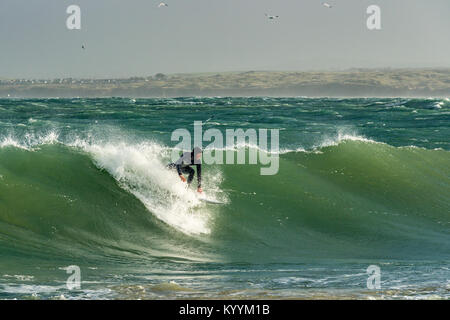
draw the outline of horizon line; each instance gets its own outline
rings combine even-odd
[[[166,76],[199,75],[220,74],[259,73],[257,72],[264,73],[329,73],[352,72],[388,71],[427,70],[450,70],[450,66],[447,67],[442,66],[438,67],[375,67],[371,68],[367,67],[354,67],[343,69],[320,69],[298,70],[293,69],[291,70],[266,70],[262,69],[258,70],[257,69],[251,70],[222,71],[188,72],[179,72],[169,73],[157,72],[152,75],[137,75],[113,77],[102,76],[96,77],[81,77],[69,76],[48,78],[44,77],[26,77],[8,78],[0,77],[0,81],[9,80],[50,80],[63,79],[86,80],[117,80],[139,78],[150,78],[160,74]]]

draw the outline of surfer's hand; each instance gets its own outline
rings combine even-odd
[[[180,179],[184,182],[186,182],[186,178],[182,175],[180,175]]]
[[[202,191],[203,191],[201,187],[197,187],[199,188],[197,189],[198,193],[202,193]]]

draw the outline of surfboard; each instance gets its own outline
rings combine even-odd
[[[217,201],[212,199],[208,199],[204,197],[198,197],[199,200],[206,203],[213,204],[226,204],[223,202]]]

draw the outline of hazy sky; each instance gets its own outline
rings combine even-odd
[[[0,0],[0,78],[111,77],[148,76],[158,72],[169,73],[263,70],[334,70],[358,67],[450,67],[450,0],[213,0],[165,0],[169,7],[157,8],[158,0]],[[380,6],[382,30],[370,31],[366,28],[367,7],[373,4]],[[66,26],[67,7],[72,4],[81,6],[81,30],[68,30]],[[277,21],[268,21],[264,13],[281,16]],[[321,5],[324,1],[334,5],[330,10]],[[80,49],[82,44],[87,45],[85,50]]]

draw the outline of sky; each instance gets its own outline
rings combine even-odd
[[[450,67],[450,0],[203,0],[163,0],[170,6],[158,8],[159,0],[0,0],[0,78],[118,78],[159,74],[263,70],[277,71],[342,70],[353,68],[395,68]],[[78,5],[81,10],[81,30],[69,30],[66,26],[67,15],[66,10],[69,5]],[[369,30],[365,24],[369,16],[366,11],[371,4],[381,8],[381,30]],[[269,20],[264,14],[279,15],[279,19]],[[325,1],[334,6],[330,10],[321,4]]]

